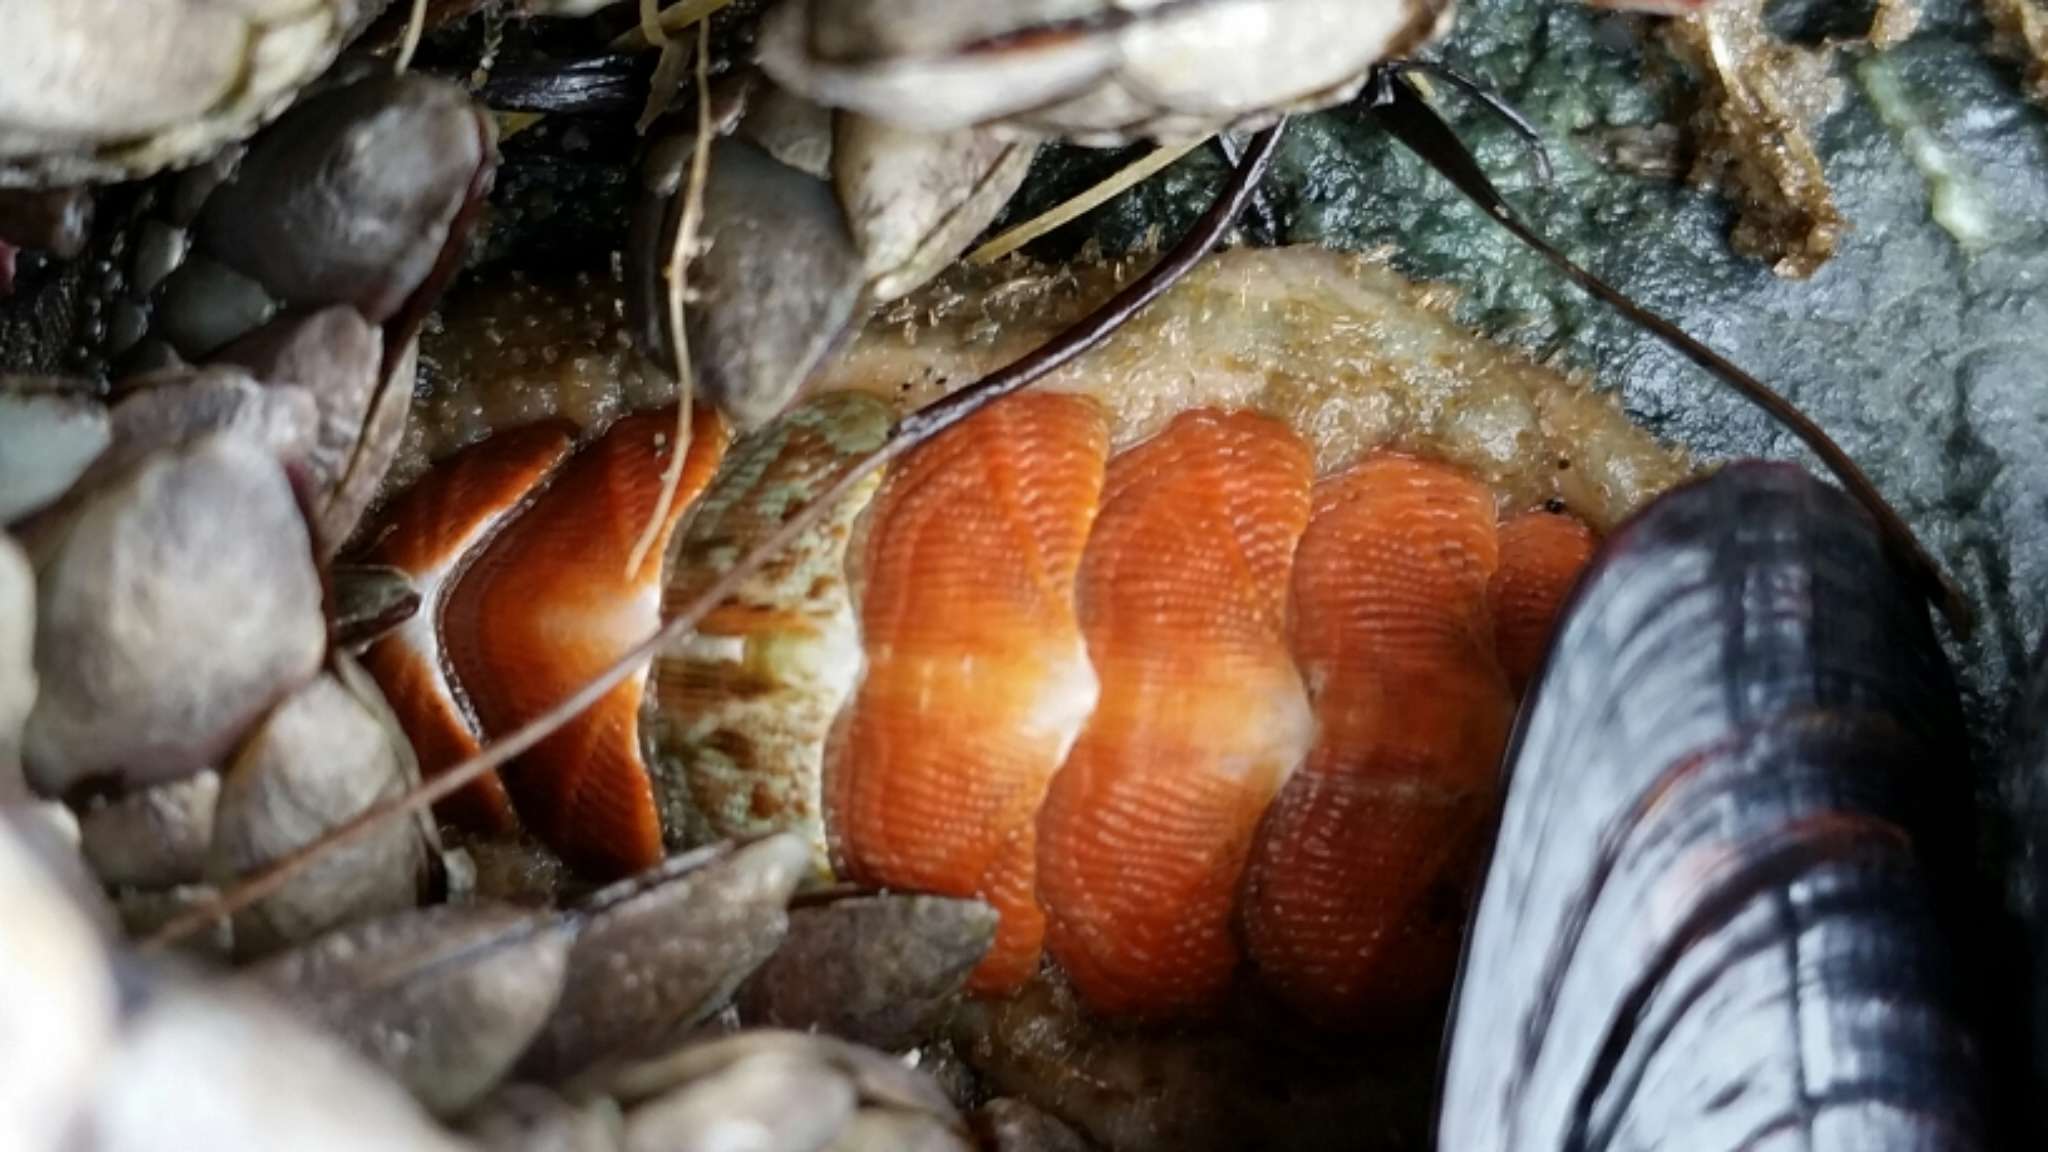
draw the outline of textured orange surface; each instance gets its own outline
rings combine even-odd
[[[873,504],[859,569],[863,584],[860,614],[868,660],[866,675],[828,750],[823,791],[835,864],[846,877],[862,884],[982,897],[1002,916],[995,944],[970,983],[978,992],[1012,991],[1036,970],[1044,923],[1034,898],[1034,817],[1047,785],[1092,704],[1095,691],[1074,609],[1074,580],[1101,491],[1107,444],[1104,416],[1094,402],[1069,395],[1025,394],[1002,401],[911,454],[893,470]]]
[[[1091,1009],[1121,1017],[1199,1014],[1218,1005],[1250,961],[1264,985],[1322,1024],[1375,1024],[1432,1010],[1450,981],[1515,693],[1536,670],[1557,612],[1596,540],[1571,516],[1536,510],[1496,524],[1494,492],[1457,468],[1384,452],[1316,485],[1310,451],[1288,426],[1257,414],[1194,410],[1110,463],[1103,411],[1085,397],[1030,394],[1006,400],[906,457],[882,483],[850,560],[867,669],[828,746],[822,795],[835,865],[856,884],[985,898],[1003,915],[996,944],[970,984],[981,993],[1014,992],[1050,950]],[[432,774],[559,701],[659,626],[661,545],[630,575],[626,559],[657,499],[675,419],[671,410],[626,418],[574,456],[563,424],[522,428],[456,456],[391,505],[369,559],[406,569],[430,598],[428,609],[365,656]],[[523,821],[581,871],[598,878],[639,870],[659,860],[664,841],[637,734],[645,668],[505,772],[458,795],[443,815],[502,832]],[[708,483],[726,447],[722,426],[701,416],[666,535]],[[753,606],[727,606],[726,631],[762,626]]]
[[[1525,690],[1543,658],[1556,617],[1597,543],[1591,528],[1568,514],[1538,510],[1515,516],[1499,526],[1500,566],[1492,582],[1491,595],[1495,614],[1498,655],[1517,694]]]
[[[1098,707],[1048,793],[1038,824],[1039,896],[1048,916],[1048,947],[1091,1008],[1120,1015],[1158,1016],[1212,1008],[1229,987],[1241,959],[1232,921],[1238,888],[1256,824],[1281,781],[1307,751],[1312,729],[1306,695],[1286,645],[1287,592],[1294,550],[1308,519],[1312,463],[1307,446],[1284,425],[1263,416],[1196,411],[1179,417],[1159,436],[1117,457],[1109,466],[1101,513],[1083,559],[1078,591],[1083,631],[1102,688]]]
[[[572,430],[563,422],[547,422],[503,434],[453,455],[387,506],[365,562],[395,566],[411,577],[424,598],[418,615],[366,651],[363,663],[378,683],[416,751],[423,774],[431,777],[476,754],[480,745],[473,724],[447,678],[441,643],[440,618],[448,588],[465,557],[480,548],[483,542],[569,452]],[[437,807],[442,817],[471,828],[504,834],[518,825],[501,780],[491,774],[456,792]]]
[[[1449,986],[1501,751],[1511,721],[1513,700],[1496,658],[1487,590],[1499,564],[1492,491],[1452,468],[1395,455],[1378,455],[1316,487],[1314,516],[1298,550],[1294,580],[1293,647],[1311,691],[1319,728],[1315,750],[1275,800],[1254,849],[1242,907],[1247,946],[1266,983],[1298,1008],[1326,1022],[1363,1023],[1429,1009]]]
[[[672,408],[624,417],[573,457],[527,511],[506,527],[458,581],[444,613],[444,640],[453,667],[486,733],[508,732],[561,701],[655,631],[660,622],[660,574],[668,533],[708,482],[726,445],[726,432],[713,414],[699,410],[677,495],[659,539],[635,572],[627,572],[631,552],[657,505],[673,444],[676,416]],[[506,768],[505,784],[522,820],[571,865],[596,879],[636,872],[659,862],[664,847],[651,784],[641,758],[636,725],[647,671],[644,665],[588,710]]]

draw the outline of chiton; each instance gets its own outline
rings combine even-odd
[[[1222,254],[1096,353],[925,444],[846,501],[706,620],[567,729],[449,804],[446,816],[503,834],[522,824],[582,871],[618,875],[703,841],[793,827],[810,838],[820,879],[983,898],[1002,915],[995,945],[971,983],[982,992],[1014,992],[1050,953],[1094,1009],[1153,1018],[1211,1011],[1248,965],[1283,999],[1330,1022],[1373,1022],[1441,1001],[1492,808],[1496,762],[1555,610],[1601,533],[1691,468],[1583,384],[1457,329],[1438,298],[1366,258],[1303,249]],[[369,654],[432,773],[563,696],[694,598],[846,463],[880,445],[897,415],[1011,358],[1115,288],[1124,268],[961,271],[878,318],[787,416],[735,442],[707,415],[679,446],[673,408],[573,424],[610,403],[572,394],[612,337],[589,324],[593,353],[561,348],[544,363],[452,326],[426,352],[460,364],[428,402],[450,412],[513,411],[545,418],[502,433],[415,437],[415,485],[389,503],[372,557],[410,572],[428,609]],[[680,494],[650,560],[628,565],[674,452],[686,451]]]

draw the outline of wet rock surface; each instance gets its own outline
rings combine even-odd
[[[1814,142],[1846,226],[1833,257],[1802,282],[1731,250],[1736,205],[1683,183],[1686,138],[1679,132],[1680,164],[1664,178],[1600,161],[1618,130],[1654,139],[1660,126],[1686,123],[1694,91],[1647,21],[1578,5],[1475,0],[1438,56],[1474,75],[1533,118],[1557,168],[1553,184],[1539,187],[1519,145],[1500,123],[1447,92],[1437,101],[1518,211],[1593,271],[1710,343],[1798,402],[1858,459],[1968,591],[1981,620],[1974,639],[1950,644],[1963,676],[1974,742],[1987,752],[2048,612],[2048,275],[2048,118],[2025,99],[2022,65],[1993,51],[1994,33],[1975,2],[1926,0],[1916,33],[1887,51],[1843,50],[1832,63],[1843,100],[1814,126]],[[1366,250],[1387,245],[1402,272],[1457,288],[1464,320],[1592,374],[1619,392],[1632,416],[1712,460],[1748,455],[1800,458],[1792,438],[1668,350],[1579,293],[1391,140],[1356,118],[1330,114],[1296,123],[1267,192],[1285,241]],[[1091,237],[1112,251],[1185,228],[1220,183],[1221,159],[1202,149],[1154,182],[1032,250],[1044,256],[1069,255]],[[1129,155],[1048,151],[1007,220],[1028,216],[1129,159]],[[1936,219],[1957,186],[1926,175],[1930,146],[1986,211],[1961,240]],[[1804,35],[1796,4],[1767,11],[1779,34]],[[1896,94],[1908,116],[1880,103]]]
[[[1089,1017],[1063,979],[1042,975],[1011,1000],[966,1001],[952,1019],[951,1036],[955,1048],[989,1093],[1022,1099],[1093,1143],[1110,1150],[1173,1149],[1194,1152],[1282,1146],[1297,1152],[1427,1149],[1434,1071],[1430,1033],[1331,1037],[1288,1018],[1277,1005],[1243,1001],[1232,1021],[1175,1028],[1123,1029]]]
[[[1083,1137],[1061,1121],[1018,1099],[1005,1097],[993,1100],[981,1108],[973,1117],[976,1131],[995,1152],[1088,1152],[1088,1145]]]

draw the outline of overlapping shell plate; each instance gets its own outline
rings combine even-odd
[[[1213,1012],[1245,964],[1240,932],[1273,987],[1302,1010],[1358,1021],[1397,1016],[1442,994],[1457,939],[1456,917],[1488,801],[1487,775],[1548,620],[1595,536],[1687,467],[1585,387],[1457,330],[1423,293],[1367,259],[1294,249],[1220,255],[1100,352],[927,445],[859,492],[591,715],[517,766],[463,799],[502,832],[516,821],[599,873],[641,866],[659,851],[787,827],[810,840],[819,877],[989,900],[1003,918],[976,987],[1012,992],[1036,972],[1044,939],[1095,1008],[1147,1016]],[[533,676],[565,689],[652,629],[646,569],[630,579],[633,627],[625,627],[617,577],[665,461],[673,417],[656,412],[577,439],[569,425],[541,425],[465,448],[394,504],[376,559],[412,570],[432,610],[372,651],[433,772],[533,711]],[[721,434],[700,422],[684,495],[704,494],[680,522],[661,577],[666,610],[684,607],[848,462],[879,444],[894,416],[1020,352],[1113,288],[1125,269],[962,273],[883,316],[790,415],[716,453]],[[601,409],[576,364],[607,346],[596,324],[548,364],[452,325],[427,355],[469,366],[432,400],[449,411]],[[1363,838],[1376,852],[1333,864],[1316,845]],[[1357,940],[1312,927],[1334,917],[1357,924]]]

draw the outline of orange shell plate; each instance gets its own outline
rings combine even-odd
[[[1307,751],[1313,731],[1306,694],[1286,645],[1287,593],[1295,546],[1307,522],[1313,464],[1306,445],[1285,425],[1261,415],[1202,410],[1181,415],[1163,433],[1111,461],[1102,508],[1078,580],[1082,625],[1102,688],[1098,707],[1053,783],[1039,818],[1039,894],[1048,918],[1048,947],[1086,1001],[1099,1011],[1152,1017],[1213,1007],[1229,987],[1241,959],[1232,916],[1253,833],[1276,788]]]
[[[1093,704],[1095,689],[1074,609],[1074,577],[1096,512],[1107,451],[1106,419],[1094,401],[1070,396],[1028,393],[1000,402],[912,453],[890,474],[872,507],[858,572],[865,585],[859,608],[869,663],[865,676],[828,749],[823,790],[833,852],[841,874],[858,883],[983,898],[1001,917],[995,944],[969,983],[977,992],[1013,991],[1037,969],[1044,921],[1035,901],[1034,818],[1048,783]]]
[[[1378,455],[1319,485],[1295,567],[1293,649],[1311,689],[1319,729],[1314,751],[1274,802],[1255,847],[1242,908],[1248,948],[1265,982],[1299,1009],[1329,1022],[1362,1023],[1428,1010],[1447,989],[1459,947],[1463,910],[1480,850],[1497,762],[1512,718],[1512,698],[1494,652],[1488,589],[1499,564],[1492,491],[1462,471],[1397,455]]]
[[[547,422],[505,433],[457,453],[389,504],[381,515],[382,533],[363,558],[369,563],[390,565],[408,574],[423,597],[420,613],[366,651],[363,665],[376,679],[416,751],[423,775],[431,777],[475,755],[481,746],[473,723],[449,678],[441,640],[441,609],[464,559],[494,533],[569,452],[572,430],[562,422]],[[439,805],[440,815],[460,825],[506,834],[518,824],[501,780],[489,774],[457,792]]]
[[[1491,595],[1496,617],[1497,650],[1512,685],[1518,693],[1526,689],[1543,658],[1557,614],[1597,544],[1593,532],[1582,522],[1567,514],[1539,510],[1524,513],[1499,525],[1500,566],[1492,582]]]
[[[667,535],[716,471],[727,437],[715,415],[699,410],[676,494],[655,543],[635,570],[627,571],[633,548],[655,512],[675,440],[676,414],[673,407],[622,418],[573,457],[527,511],[508,526],[462,576],[448,600],[443,631],[451,663],[485,731],[496,736],[511,731],[568,697],[660,627],[661,577]],[[629,874],[657,864],[664,853],[661,827],[638,739],[639,710],[647,671],[644,664],[598,702],[505,769],[505,784],[522,819],[573,867],[596,878]]]

